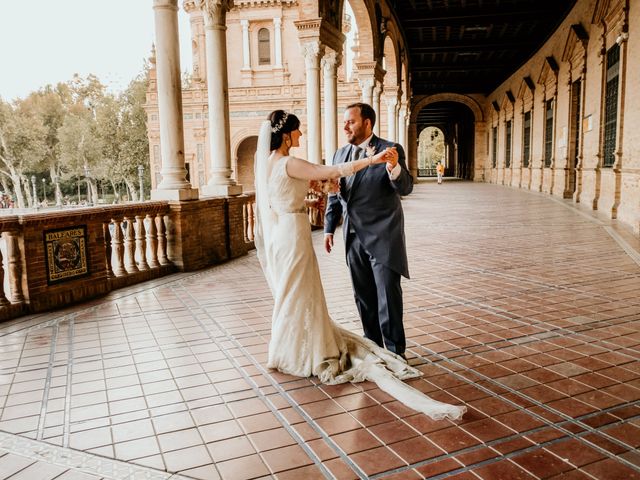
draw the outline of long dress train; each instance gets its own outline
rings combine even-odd
[[[273,319],[267,366],[295,376],[305,377],[316,375],[322,383],[331,384],[369,380],[376,383],[379,388],[414,410],[425,413],[434,419],[460,419],[467,408],[447,404],[434,400],[401,381],[421,376],[422,372],[410,366],[397,355],[337,325],[330,317],[327,307],[316,256],[313,246],[309,221],[304,204],[309,182],[288,177],[286,167],[289,156],[274,160],[269,159],[270,165],[265,174],[267,181],[261,186],[268,191],[257,193],[257,214],[256,245],[259,258],[274,297]]]

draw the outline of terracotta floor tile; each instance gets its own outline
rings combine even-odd
[[[640,448],[640,422],[636,425],[628,423],[603,428],[601,432],[622,442],[632,448],[636,449]]]
[[[481,442],[457,427],[453,427],[428,434],[428,437],[432,442],[446,452],[449,453],[473,446],[477,445]]]
[[[354,410],[376,405],[377,401],[367,394],[363,392],[354,393],[346,395],[335,398],[333,400],[346,410]]]
[[[502,460],[474,469],[474,473],[484,480],[532,480],[536,478],[517,465],[507,460]]]
[[[269,471],[260,456],[256,455],[250,455],[244,457],[222,462],[216,464],[222,478],[226,480],[247,480],[270,474]]]
[[[405,465],[406,464],[386,447],[380,447],[374,449],[361,452],[355,454],[350,457],[367,475],[372,475],[386,471],[395,469]]]
[[[545,448],[559,457],[576,467],[581,467],[600,460],[604,458],[604,455],[590,446],[576,439],[568,439],[560,442],[547,445]]]
[[[307,466],[301,467],[290,470],[279,472],[276,476],[278,480],[297,480],[301,479],[310,480],[324,480],[326,477],[317,465],[309,465]]]
[[[217,463],[232,459],[249,455],[255,453],[255,449],[247,438],[243,436],[206,444],[212,459]]]
[[[315,419],[328,416],[333,415],[344,412],[344,410],[342,406],[333,400],[323,400],[311,403],[308,403],[303,406],[303,409],[310,417]]]
[[[376,406],[369,407],[362,409],[350,411],[350,414],[358,420],[362,424],[368,427],[375,425],[392,421],[397,418],[383,406],[376,405]]]
[[[511,429],[517,432],[524,432],[542,426],[544,423],[524,411],[515,411],[495,416],[494,419]]]
[[[477,409],[483,413],[491,417],[495,416],[499,414],[508,412],[516,410],[516,407],[502,399],[498,397],[489,397],[477,400],[469,402],[469,405]]]
[[[259,452],[292,445],[296,443],[296,441],[286,429],[282,428],[255,433],[249,435],[250,440]]]
[[[337,478],[356,478],[353,472],[322,437],[324,431],[353,454],[349,458],[380,474],[399,468],[389,479],[442,474],[457,479],[513,479],[528,473],[497,455],[511,453],[540,478],[554,474],[554,468],[538,470],[536,455],[523,451],[543,442],[547,467],[566,460],[557,480],[628,478],[622,459],[639,466],[640,334],[637,266],[606,231],[570,205],[514,189],[469,182],[447,182],[442,189],[418,179],[414,193],[403,200],[412,279],[403,283],[409,358],[425,375],[407,383],[439,400],[468,404],[469,411],[461,422],[435,421],[406,407],[369,382],[321,387],[316,378],[298,378],[266,369],[272,301],[254,251],[241,258],[194,273],[188,272],[128,287],[67,311],[74,312],[73,340],[59,310],[0,324],[2,374],[0,380],[0,430],[35,439],[41,425],[44,442],[62,446],[65,431],[70,433],[70,447],[106,458],[114,457],[152,468],[209,480],[224,478],[317,478],[318,469],[302,456],[290,465],[278,465],[275,456],[283,448],[297,449],[296,437],[304,440]],[[360,334],[361,328],[339,242],[336,257],[322,254],[322,232],[312,233],[333,319]],[[451,458],[430,457],[440,449],[426,446],[433,441],[454,452]],[[48,369],[55,323],[59,329],[54,365]],[[273,474],[255,450],[266,452],[274,469],[292,467]],[[424,210],[426,199],[452,208]],[[408,461],[428,462],[417,470],[408,467]],[[42,399],[47,398],[46,418],[41,419]],[[73,369],[67,370],[68,353],[73,353]],[[433,245],[447,247],[432,256]],[[290,401],[302,404],[303,417]],[[65,388],[70,372],[73,389]]]
[[[289,470],[312,464],[313,462],[299,445],[293,445],[273,450],[266,451],[260,454],[266,464],[273,473]]]
[[[318,456],[321,461],[326,461],[338,457],[338,453],[330,446],[327,443],[324,439],[317,439],[306,442],[307,446]]]
[[[456,460],[466,466],[472,465],[491,459],[495,458],[500,455],[494,450],[490,448],[486,447],[481,447],[472,450],[467,453],[460,453],[455,456]]]
[[[329,460],[323,463],[329,470],[334,477],[339,480],[356,480],[360,477],[340,458],[334,458],[336,459]]]
[[[260,414],[239,418],[238,422],[246,433],[252,433],[260,431],[267,430],[280,426],[280,423],[274,415],[270,412],[266,412]]]
[[[458,462],[451,458],[448,458],[441,460],[427,463],[427,464],[416,468],[416,472],[417,471],[426,478],[430,478],[439,475],[456,470],[462,468],[462,465]]]
[[[407,464],[412,464],[440,456],[446,454],[443,450],[437,447],[430,441],[423,437],[409,439],[388,445],[389,448],[404,460]]]
[[[640,473],[622,464],[611,459],[605,459],[591,464],[584,467],[583,470],[597,478],[609,480],[640,480]]]
[[[548,478],[566,471],[573,470],[572,466],[556,456],[541,448],[540,448],[511,457],[511,461],[516,463],[533,475],[538,478]]]
[[[548,480],[593,480],[593,477],[584,473],[579,470],[570,470],[572,471],[564,472],[552,477]]]
[[[551,402],[547,406],[564,414],[575,418],[595,412],[598,408],[579,401],[573,398],[567,398]]]
[[[508,440],[500,441],[491,447],[502,454],[510,453],[530,447],[535,444],[531,441],[523,437],[519,437]]]
[[[362,429],[358,429],[331,436],[331,440],[335,442],[345,453],[350,454],[365,450],[369,450],[381,446],[381,443],[370,433],[366,430]]]
[[[500,438],[504,438],[513,435],[515,432],[499,423],[491,418],[487,418],[474,422],[464,424],[461,428],[468,433],[484,442],[489,442]]]
[[[380,424],[369,428],[372,433],[383,441],[384,443],[389,444],[397,442],[418,436],[419,434],[416,430],[404,422],[399,420],[389,422]]]
[[[317,420],[318,426],[324,430],[328,435],[332,435],[360,428],[362,428],[361,424],[347,413],[340,414],[322,418]]]

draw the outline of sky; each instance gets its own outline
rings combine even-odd
[[[144,60],[149,57],[154,39],[154,16],[152,0],[0,0],[0,98],[7,101],[26,97],[29,93],[47,85],[71,80],[75,72],[85,77],[90,73],[97,75],[101,82],[112,92],[120,92],[142,71]],[[179,23],[182,71],[191,70],[191,51],[188,15],[181,9],[182,1],[179,1]]]

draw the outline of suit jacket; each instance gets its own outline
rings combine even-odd
[[[344,214],[343,232],[346,244],[348,230],[353,229],[366,250],[380,263],[409,279],[404,229],[404,219],[400,196],[408,195],[413,189],[413,178],[407,169],[404,151],[400,145],[379,138],[374,135],[369,145],[374,146],[376,153],[388,147],[395,146],[398,150],[401,172],[397,179],[392,181],[384,164],[372,165],[358,172],[347,189],[347,184],[350,180],[344,178],[340,179],[340,192],[329,196],[325,216],[324,232],[333,234]],[[333,158],[334,165],[349,161],[353,146],[349,144],[336,151]]]

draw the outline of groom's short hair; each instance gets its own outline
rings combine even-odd
[[[361,102],[357,102],[352,104],[351,104],[346,107],[347,110],[353,108],[359,108],[361,116],[363,120],[369,119],[371,122],[371,128],[375,127],[376,119],[376,114],[374,109],[368,104]]]

